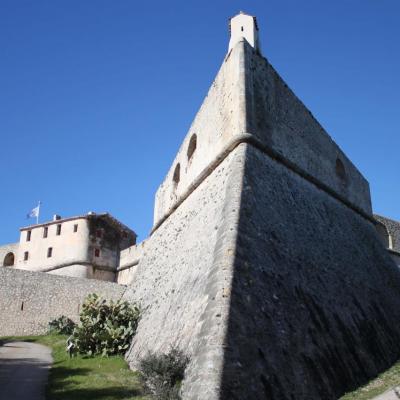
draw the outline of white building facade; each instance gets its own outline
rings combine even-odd
[[[135,247],[137,236],[135,232],[108,214],[87,213],[89,214],[64,219],[56,215],[53,220],[45,223],[28,226],[20,229],[20,243],[11,244],[0,247],[0,258],[3,266],[32,271],[43,272],[60,275],[111,281],[117,281],[117,271],[120,265],[120,254],[131,247]]]

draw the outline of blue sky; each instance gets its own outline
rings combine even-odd
[[[400,0],[341,0],[329,2],[288,0],[252,1],[222,0],[210,2],[179,1],[87,0],[50,1],[2,0],[0,4],[0,132],[1,136],[0,179],[1,187],[0,204],[1,216],[0,243],[18,241],[18,228],[34,221],[25,219],[26,214],[40,199],[43,203],[41,220],[47,220],[56,213],[66,216],[78,215],[90,211],[109,212],[136,231],[141,241],[147,236],[152,224],[154,194],[165,175],[226,53],[228,42],[228,18],[241,10],[258,16],[263,53],[369,181],[375,212],[400,220],[399,150],[400,146],[399,110],[400,80]]]

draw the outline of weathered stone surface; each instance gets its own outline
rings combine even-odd
[[[207,98],[157,195],[154,232],[146,244],[132,283],[124,298],[142,303],[144,313],[127,358],[132,366],[149,350],[164,352],[174,345],[186,351],[191,358],[183,388],[183,399],[232,400],[238,399],[301,400],[332,400],[382,371],[400,356],[400,273],[379,239],[372,219],[368,183],[266,61],[242,40],[228,54]],[[192,162],[186,159],[192,133],[197,135],[197,149]],[[174,181],[177,162],[181,167],[181,181]]]
[[[251,394],[251,399],[335,399],[345,392],[364,382],[392,364],[400,355],[400,328],[397,322],[400,316],[400,272],[382,245],[372,224],[312,184],[252,147],[248,145],[240,212],[238,239],[230,298],[229,322],[227,330],[221,399],[245,399]]]
[[[197,180],[221,154],[227,144],[233,140],[250,140],[257,141],[275,155],[284,159],[308,176],[326,187],[346,201],[367,214],[372,214],[368,182],[365,179],[304,105],[294,94],[264,57],[257,52],[244,39],[237,43],[225,58],[219,71],[177,154],[167,175],[157,191],[155,205],[154,222],[155,226],[168,214]],[[188,154],[190,139],[195,133],[197,137],[197,147],[193,156],[189,159]],[[179,163],[179,184],[174,179],[176,168]],[[250,137],[243,138],[244,133]]]
[[[222,369],[224,351],[225,331],[228,317],[229,293],[236,239],[241,187],[245,145],[241,145],[232,152],[151,237],[147,244],[136,274],[124,297],[129,300],[139,302],[144,310],[131,350],[127,354],[127,358],[133,367],[139,358],[146,354],[148,350],[165,352],[172,346],[177,346],[190,354],[192,361],[187,372],[187,380],[185,386],[185,398],[217,399],[220,388],[220,376]]]
[[[203,183],[172,215],[153,235],[147,245],[134,280],[125,295],[128,300],[140,302],[144,310],[133,345],[127,357],[132,365],[149,350],[156,351],[167,351],[170,346],[176,346],[191,354],[192,361],[187,373],[186,398],[196,398],[201,392],[205,399],[218,398],[225,332],[229,299],[229,290],[237,227],[238,201],[241,190],[241,174],[243,169],[244,145],[241,145],[224,160],[220,165]]]
[[[53,319],[64,315],[76,321],[78,320],[80,306],[87,295],[91,293],[96,293],[110,299],[120,299],[126,287],[114,283],[78,278],[51,275],[46,273],[26,271],[10,268],[0,268],[0,336],[13,335],[24,335],[41,334],[47,331],[48,322]]]

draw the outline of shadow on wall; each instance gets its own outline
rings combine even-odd
[[[334,199],[316,190],[313,186],[250,148],[244,179],[249,189],[242,193],[237,243],[237,251],[234,264],[222,381],[222,399],[237,400],[250,397],[254,400],[270,399],[332,400],[364,383],[393,364],[400,355],[400,329],[398,323],[400,316],[400,272],[380,243],[373,225]]]

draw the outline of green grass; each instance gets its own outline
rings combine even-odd
[[[340,398],[340,400],[367,400],[371,399],[396,386],[400,385],[400,361],[399,361],[389,369],[381,374],[376,378],[365,385],[352,392],[351,392]]]
[[[13,337],[2,338],[3,341],[26,341],[43,344],[51,348],[54,362],[49,375],[49,382],[46,391],[46,400],[90,400],[94,399],[99,400],[148,400],[151,398],[143,395],[143,390],[140,384],[137,373],[131,371],[122,356],[100,357],[89,357],[78,355],[70,359],[65,350],[66,336],[60,335],[47,335],[43,336]]]

